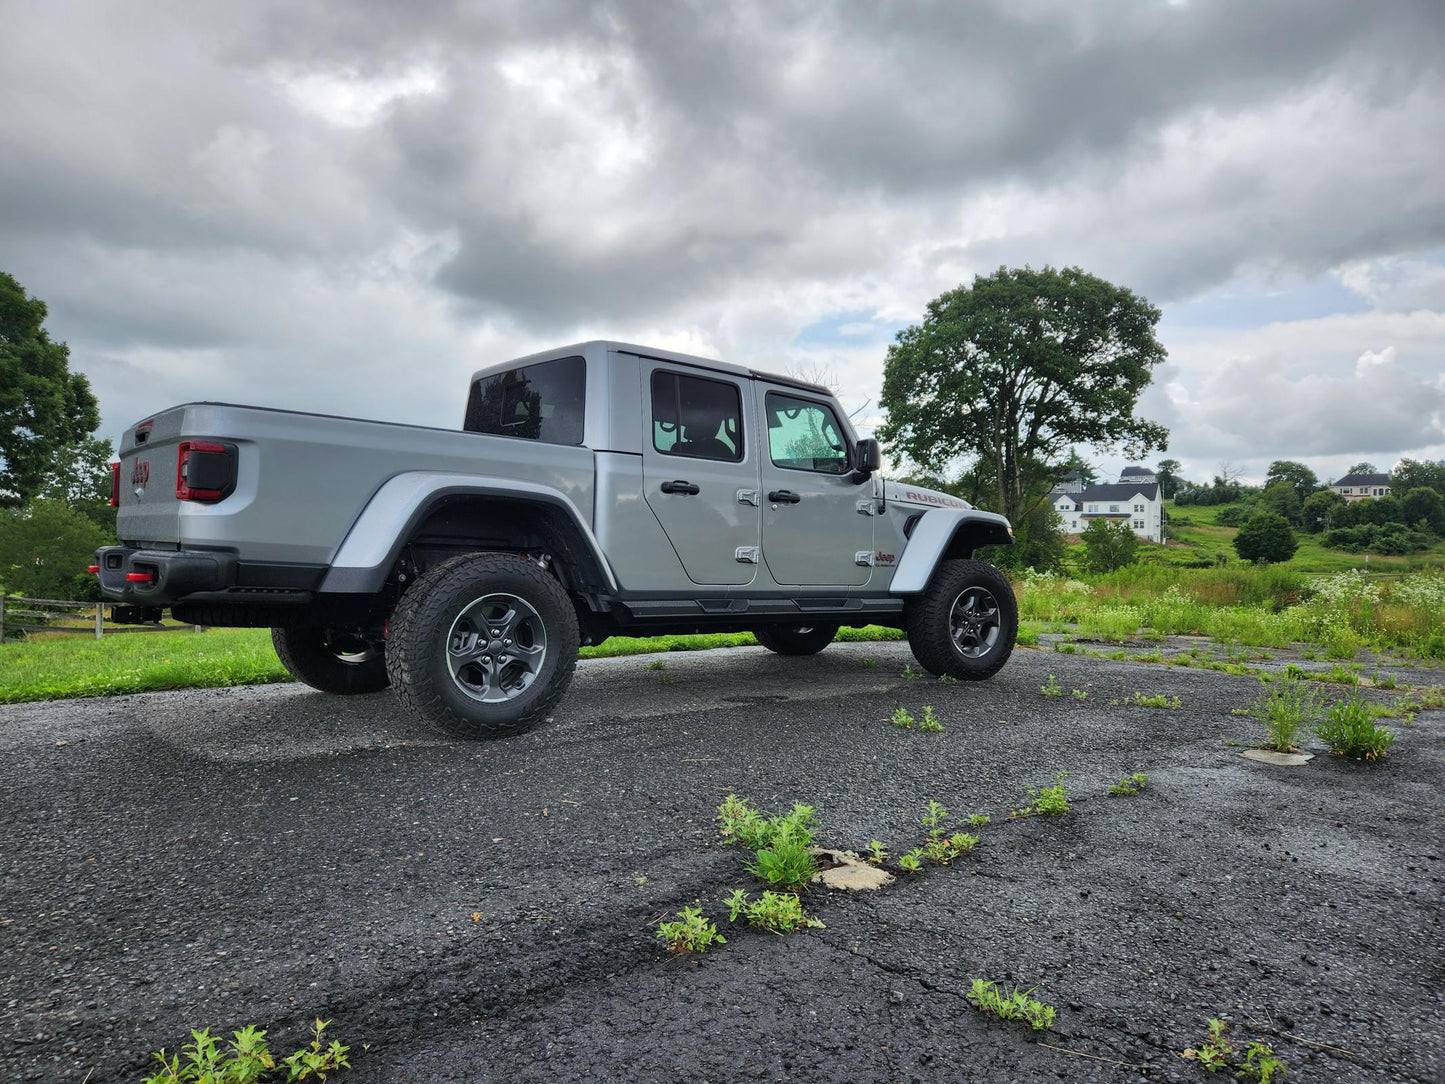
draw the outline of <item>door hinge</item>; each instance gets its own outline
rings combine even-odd
[[[759,494],[757,490],[743,489],[739,489],[736,496],[738,504],[746,504],[755,507],[759,507]]]
[[[740,563],[748,563],[755,564],[759,563],[759,548],[755,546],[743,546],[736,549],[736,561]]]
[[[868,551],[857,551],[855,554],[855,565],[869,567],[874,565],[875,556],[873,550]]]
[[[877,515],[877,508],[875,498],[869,498],[856,501],[856,509],[859,515],[872,516]]]

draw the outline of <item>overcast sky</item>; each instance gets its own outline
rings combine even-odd
[[[1204,481],[1225,461],[1258,480],[1272,458],[1301,459],[1329,478],[1356,461],[1445,456],[1445,3],[1440,0],[1000,0],[996,3],[653,3],[125,2],[0,1],[0,265],[51,306],[48,326],[97,388],[110,438],[158,407],[191,399],[216,399],[459,426],[468,374],[482,365],[583,338],[621,338],[781,370],[829,374],[860,419],[874,419],[886,345],[935,295],[1003,265],[1075,265],[1139,292],[1164,309],[1159,334],[1169,353],[1139,411],[1172,429],[1169,454]]]

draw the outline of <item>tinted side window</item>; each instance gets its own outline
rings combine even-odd
[[[848,468],[848,456],[846,440],[832,410],[825,405],[776,393],[768,393],[765,399],[770,455],[774,464],[781,467],[842,475]]]
[[[742,459],[741,397],[737,386],[728,382],[657,370],[652,375],[653,444],[656,450],[665,454],[726,461],[738,461]]]
[[[585,363],[583,357],[570,357],[505,371],[478,380],[471,389],[464,424],[464,430],[568,445],[582,444],[585,409]]]

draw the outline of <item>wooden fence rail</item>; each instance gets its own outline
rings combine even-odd
[[[204,627],[179,624],[167,625],[117,626],[106,621],[104,603],[69,600],[43,599],[0,595],[0,644],[4,643],[7,631],[22,631],[91,634],[98,640],[107,634],[126,633],[204,631]],[[69,620],[70,624],[52,624],[57,620]]]

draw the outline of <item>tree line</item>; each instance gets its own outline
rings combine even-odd
[[[93,576],[84,571],[97,547],[115,541],[115,510],[109,506],[111,444],[94,436],[100,420],[99,405],[84,374],[70,372],[68,344],[52,340],[45,328],[47,306],[29,294],[13,276],[0,271],[0,592],[34,597],[82,599],[99,597]]]

